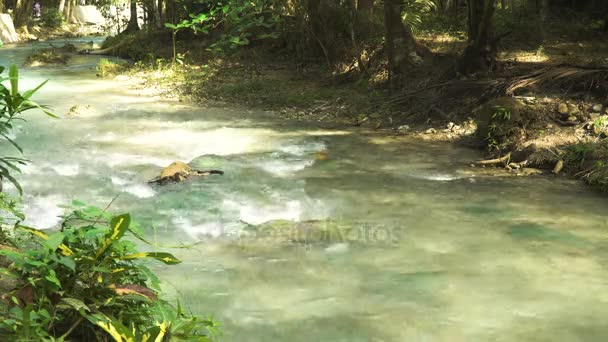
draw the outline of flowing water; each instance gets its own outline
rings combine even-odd
[[[131,90],[126,82],[96,79],[94,69],[98,57],[77,55],[67,67],[22,68],[24,89],[50,78],[37,99],[62,114],[75,104],[90,105],[92,109],[80,117],[56,120],[32,113],[14,134],[31,161],[21,177],[29,223],[41,228],[52,228],[73,198],[103,207],[119,192],[114,211],[130,211],[147,229],[150,238],[165,246],[202,241],[193,248],[172,250],[184,263],[174,267],[157,266],[168,291],[194,312],[213,315],[221,323],[225,341],[608,341],[607,197],[592,192],[575,182],[550,178],[489,178],[469,176],[464,161],[480,157],[476,151],[355,130],[333,130],[272,120],[268,115],[243,109],[209,108],[166,101]],[[355,229],[342,239],[293,243],[241,234],[246,226],[279,219],[298,221],[326,220]],[[226,174],[163,187],[150,186],[145,182],[174,160],[184,160],[196,167],[222,169]],[[1,48],[0,64],[21,63],[32,45]]]

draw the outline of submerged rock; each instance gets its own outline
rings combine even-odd
[[[61,47],[54,47],[52,46],[49,48],[38,50],[27,56],[24,62],[24,66],[41,66],[53,64],[61,64],[65,65],[71,58],[71,54],[75,53],[77,48],[72,44],[66,44]]]
[[[84,116],[92,114],[94,114],[95,110],[89,105],[73,105],[66,114],[67,117],[77,117]]]
[[[510,130],[518,125],[522,120],[523,113],[526,106],[514,98],[508,97],[502,97],[489,101],[477,110],[477,133],[476,131],[477,136],[483,139],[487,139],[489,136],[500,135],[507,135]]]
[[[278,242],[307,243],[344,243],[356,240],[359,234],[356,234],[356,230],[350,225],[342,224],[338,222],[330,220],[310,220],[295,222],[297,221],[283,220],[278,219],[269,221],[256,225],[249,224],[246,230],[257,238],[276,240]]]
[[[161,178],[170,177],[181,173],[186,174],[190,173],[191,169],[188,165],[180,161],[176,161],[171,164],[163,169],[161,172],[160,176]]]
[[[170,183],[175,183],[182,182],[192,177],[197,176],[206,176],[214,174],[221,175],[225,172],[218,170],[197,170],[193,169],[187,164],[183,162],[179,161],[175,161],[168,166],[164,168],[161,172],[160,176],[150,181],[148,183],[163,185]]]

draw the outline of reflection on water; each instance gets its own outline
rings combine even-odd
[[[608,339],[608,285],[606,236],[608,200],[567,180],[543,178],[498,178],[470,177],[463,162],[477,157],[475,151],[354,131],[332,131],[304,125],[276,123],[260,113],[237,109],[203,108],[141,96],[118,81],[94,79],[94,67],[99,57],[79,56],[67,67],[23,69],[25,87],[51,79],[37,100],[52,105],[60,115],[76,104],[89,105],[95,110],[78,118],[55,120],[32,114],[16,133],[16,139],[25,149],[27,158],[33,161],[20,178],[26,190],[26,211],[33,226],[47,228],[57,224],[63,205],[75,198],[101,206],[121,191],[114,210],[129,211],[148,227],[151,238],[166,245],[203,241],[195,247],[173,251],[185,261],[177,267],[157,266],[171,294],[183,296],[185,304],[195,312],[213,313],[223,326],[226,341],[603,341]],[[351,229],[345,239],[286,240],[257,237],[245,228],[272,220],[325,221]],[[180,159],[198,168],[223,169],[227,174],[163,187],[150,186],[145,182],[157,175],[161,167]],[[22,61],[30,46],[4,48],[0,52],[0,64]]]

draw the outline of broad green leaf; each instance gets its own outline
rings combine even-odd
[[[161,322],[163,323],[158,323],[157,321],[156,325],[159,327],[160,331],[157,336],[155,340],[155,342],[162,342],[167,332],[168,326],[167,322],[165,321]]]
[[[82,207],[86,206],[86,203],[83,202],[79,200],[73,200],[71,204],[73,205],[71,206],[78,207]]]
[[[48,238],[45,242],[45,244],[50,250],[55,251],[63,241],[65,237],[65,235],[61,232],[56,232],[48,237]]]
[[[34,228],[21,225],[17,225],[17,229],[18,228],[38,237],[43,239],[46,240],[50,237],[45,233],[44,232]]]
[[[47,80],[46,80],[40,84],[35,88],[30,90],[25,91],[22,96],[23,96],[24,99],[29,99],[49,81]]]
[[[15,147],[19,152],[23,154],[23,152],[22,148],[7,135],[5,133],[1,133],[0,135]],[[17,171],[19,172],[18,168]]]
[[[61,282],[60,281],[57,277],[55,271],[51,269],[48,275],[44,277],[46,280],[56,285],[57,287],[62,288]]]
[[[41,231],[34,228],[29,227],[21,225],[19,225],[15,226],[19,229],[23,230],[32,234],[33,235],[38,237],[44,240],[48,240],[49,236],[45,233]],[[68,256],[74,254],[72,250],[64,244],[60,244],[58,247],[61,251],[61,255]]]
[[[19,78],[17,65],[13,64],[9,66],[9,75],[11,87],[11,96],[14,98],[18,96],[18,76]]]
[[[58,262],[66,267],[72,271],[75,271],[76,265],[75,261],[71,258],[67,257],[60,257]]]
[[[140,269],[147,277],[150,283],[150,286],[154,289],[161,292],[160,279],[156,276],[157,275],[153,272],[148,268],[142,265],[141,264]]]
[[[181,261],[171,254],[162,252],[142,252],[144,253],[139,253],[126,255],[120,258],[123,260],[127,260],[147,258],[152,258],[162,262],[168,265],[173,265],[181,263]]]
[[[65,298],[65,297],[61,299],[62,302],[70,306],[76,310],[76,311],[80,311],[81,309],[87,312],[91,312],[89,308],[85,303],[78,299],[74,298]]]
[[[108,333],[112,338],[116,342],[135,342],[134,338],[131,332],[119,322],[107,316],[102,313],[94,313],[96,314],[87,315],[83,316],[87,319],[92,323],[98,326]]]
[[[130,224],[130,214],[124,214],[115,217],[111,219],[110,226],[111,230],[104,238],[101,245],[96,253],[96,258],[102,255],[113,243],[121,238],[128,229]]]

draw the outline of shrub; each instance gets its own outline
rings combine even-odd
[[[48,28],[58,28],[62,27],[64,23],[64,19],[62,13],[58,9],[54,8],[49,8],[44,10],[41,16],[40,22],[41,26]]]
[[[140,252],[133,242],[123,239],[127,235],[143,240],[138,229],[128,214],[112,216],[99,209],[75,202],[77,209],[64,218],[61,230],[50,234],[17,224],[9,246],[0,247],[0,255],[10,262],[10,266],[1,268],[2,275],[15,279],[4,291],[3,301],[0,305],[0,336],[5,340],[35,340],[72,339],[86,341],[105,341],[111,338],[115,341],[163,341],[169,338],[208,341],[216,325],[212,320],[203,320],[185,314],[179,305],[175,308],[158,297],[160,289],[159,280],[140,260],[152,259],[171,265],[180,263],[172,254],[160,252]]]
[[[25,219],[16,202],[0,191],[0,306],[0,341],[64,341],[68,339],[82,341],[157,341],[180,340],[210,341],[210,337],[216,332],[216,323],[209,319],[202,319],[186,314],[178,303],[176,308],[159,298],[160,287],[158,278],[141,261],[149,258],[171,265],[181,262],[171,254],[162,252],[140,252],[132,241],[123,238],[127,236],[146,242],[128,214],[112,216],[104,211],[75,201],[72,213],[64,217],[60,230],[47,233],[19,224]],[[46,82],[31,90],[19,93],[17,66],[11,65],[8,77],[0,77],[0,137],[22,152],[21,148],[8,137],[13,123],[26,110],[39,109],[52,116],[46,107],[37,104],[30,99]],[[19,184],[11,173],[19,171],[18,164],[25,164],[25,159],[0,156],[0,179],[7,178],[20,190]],[[4,81],[9,81],[9,87],[4,86]],[[0,66],[0,74],[5,70]]]
[[[108,77],[117,75],[121,73],[126,70],[128,66],[125,62],[119,62],[103,58],[98,62],[96,68],[97,76],[102,77]]]

